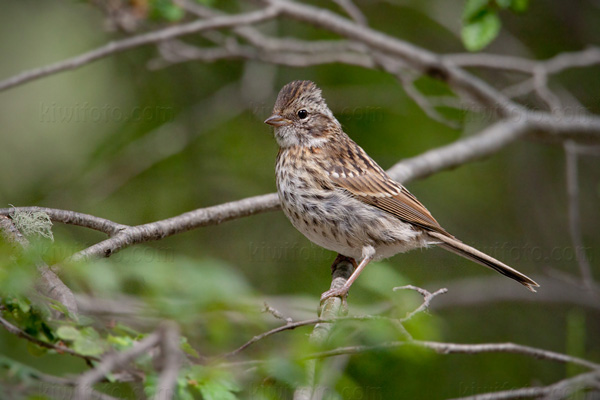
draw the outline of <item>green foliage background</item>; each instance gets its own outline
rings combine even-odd
[[[277,150],[270,128],[261,122],[267,117],[280,87],[292,79],[313,79],[323,90],[325,98],[346,131],[384,167],[473,133],[491,121],[487,113],[444,111],[465,127],[457,131],[431,120],[409,99],[394,79],[385,73],[340,65],[296,69],[246,62],[186,63],[156,70],[146,68],[157,50],[145,47],[110,57],[76,70],[55,75],[0,93],[1,122],[0,207],[37,205],[79,211],[134,225],[170,217],[190,210],[275,191],[274,161]],[[101,318],[81,321],[69,329],[30,314],[29,301],[18,294],[34,280],[30,255],[2,266],[0,288],[14,319],[45,340],[86,341],[102,348],[131,345],[131,340],[155,328],[160,319],[177,320],[192,349],[207,357],[230,351],[274,323],[259,311],[263,300],[284,301],[295,316],[315,316],[319,295],[329,286],[333,254],[312,245],[294,229],[279,211],[242,219],[130,248],[106,260],[66,268],[62,275],[68,286],[81,293],[108,299],[141,300],[148,309],[131,323],[124,317],[108,328]],[[409,187],[451,233],[529,274],[543,274],[547,268],[578,274],[568,235],[563,151],[560,146],[528,142],[515,144],[491,158],[411,183]],[[335,389],[340,399],[424,398],[444,398],[553,382],[575,372],[564,366],[511,355],[443,356],[424,351],[402,350],[352,356]],[[600,358],[598,313],[570,305],[504,302],[449,309],[418,317],[409,328],[416,338],[470,343],[511,341],[594,359]],[[3,3],[0,18],[1,77],[8,77],[23,70],[61,60],[122,36],[103,30],[103,13],[86,2],[28,1]],[[486,51],[541,59],[597,43],[600,36],[600,10],[593,1],[565,2],[531,2],[526,12],[519,15],[496,7],[493,12],[502,22],[502,30]],[[182,398],[283,398],[303,379],[301,367],[290,358],[311,351],[305,342],[309,327],[270,338],[248,350],[241,358],[270,360],[249,378],[228,370],[192,367],[180,384]],[[397,304],[399,317],[419,304],[417,294],[392,292],[390,288],[410,283],[434,290],[463,277],[485,276],[492,273],[438,249],[401,255],[369,268],[354,287],[350,300],[350,312],[371,311],[374,304]],[[460,1],[408,1],[394,2],[357,2],[373,27],[432,50],[447,53],[464,51],[460,36],[464,4]],[[0,330],[0,373],[0,384],[25,378],[29,367],[59,375],[86,371],[84,362],[69,356],[28,351],[26,342]],[[599,160],[587,157],[580,160],[581,204],[584,240],[594,268],[599,258]],[[31,250],[51,264],[102,239],[103,235],[82,228],[54,225],[54,244],[42,241]],[[599,113],[600,73],[594,68],[564,72],[553,84],[565,85],[590,112]],[[389,326],[349,323],[339,327],[333,345],[374,344],[399,338]],[[321,32],[294,22],[267,25],[272,34],[314,38],[328,37]],[[436,82],[421,78],[417,86],[428,94],[448,95],[448,89]],[[136,397],[135,388],[118,387],[119,394]],[[177,12],[167,8],[158,15],[177,20]],[[215,2],[229,11],[238,7],[234,2]],[[147,24],[165,25],[164,18]],[[3,260],[11,256],[2,248]]]

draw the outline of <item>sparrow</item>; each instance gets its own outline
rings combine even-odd
[[[312,81],[298,80],[286,84],[279,93],[271,116],[263,122],[274,127],[274,135],[279,147],[276,163],[276,177],[277,191],[283,211],[294,227],[315,244],[360,262],[343,287],[323,293],[321,300],[336,296],[345,298],[352,284],[371,261],[381,260],[406,251],[435,245],[487,267],[517,281],[533,292],[539,285],[527,276],[490,256],[460,241],[441,227],[424,205],[401,184],[393,180],[365,151],[346,134],[326,103],[319,88]]]

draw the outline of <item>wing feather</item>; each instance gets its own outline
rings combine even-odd
[[[347,191],[356,198],[364,202],[387,212],[397,217],[401,220],[418,226],[426,230],[439,232],[451,237],[439,224],[425,207],[402,185],[395,181],[364,152],[357,144],[349,163],[343,166],[341,174],[339,168],[331,167],[328,172],[332,182],[339,187]]]

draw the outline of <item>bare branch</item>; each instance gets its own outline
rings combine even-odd
[[[338,254],[332,265],[332,281],[329,289],[337,289],[343,287],[346,282],[352,274],[356,266],[353,259]],[[347,314],[347,306],[344,300],[338,297],[330,297],[320,304],[319,318],[322,320],[333,320],[343,315]],[[333,326],[330,322],[316,324],[310,336],[311,343],[321,344],[326,341]]]
[[[534,60],[525,59],[517,56],[501,55],[486,53],[457,53],[455,54],[447,54],[442,56],[443,60],[454,64],[460,67],[483,68],[520,72],[526,74],[532,74],[534,67],[539,63]]]
[[[407,95],[412,98],[415,102],[430,118],[454,129],[458,129],[460,125],[455,122],[446,118],[437,111],[434,106],[414,85],[414,78],[408,77],[408,75],[403,73],[395,74],[400,81]]]
[[[10,216],[16,212],[35,212],[40,211],[48,214],[50,218],[53,222],[57,222],[84,227],[99,231],[111,236],[128,227],[127,225],[123,225],[109,220],[91,215],[73,211],[34,206],[32,207],[18,207],[4,208],[0,209],[0,215]]]
[[[335,0],[333,1],[341,7],[358,25],[364,26],[368,25],[366,17],[358,7],[350,0]]]
[[[52,396],[56,393],[60,393],[62,399],[67,392],[70,396],[72,393],[71,387],[75,386],[75,382],[72,378],[67,378],[51,375],[40,371],[27,365],[18,362],[14,360],[3,357],[0,357],[0,367],[9,368],[14,368],[16,365],[19,369],[20,373],[14,375],[27,384],[31,384],[32,379],[39,382],[39,386],[43,386],[44,394],[49,398],[58,398],[58,396]],[[103,393],[92,391],[92,398],[100,400],[116,400],[116,398]],[[35,384],[32,389],[35,393]]]
[[[154,400],[167,400],[175,398],[177,380],[182,360],[182,353],[180,347],[180,339],[178,325],[171,323],[162,325],[161,330],[160,352],[161,366],[161,372],[155,394]]]
[[[399,58],[409,66],[423,74],[442,80],[458,91],[468,95],[495,112],[501,117],[515,115],[525,111],[522,107],[516,104],[482,80],[466,72],[450,62],[446,62],[438,55],[434,53],[367,27],[364,27],[343,18],[332,12],[307,5],[283,0],[264,0],[265,3],[278,6],[283,15],[336,33],[342,36],[365,44],[372,50]]]
[[[530,113],[530,117],[500,121],[478,134],[399,162],[388,171],[393,178],[404,183],[411,180],[422,177],[478,159],[491,155],[519,139],[525,137],[527,133],[539,128],[545,137],[574,137],[600,139],[600,119],[596,117],[556,120],[547,114]],[[279,200],[274,193],[244,199],[211,207],[199,209],[172,218],[136,226],[128,226],[109,238],[75,254],[71,259],[75,261],[91,257],[107,257],[120,250],[135,244],[156,240],[203,226],[212,225],[247,216],[279,209]],[[56,212],[65,212],[61,210],[47,209],[52,217]],[[10,209],[4,209],[3,212],[10,212]],[[92,223],[85,220],[82,224]],[[118,225],[120,229],[126,225]]]
[[[300,52],[280,51],[261,51],[251,47],[237,44],[221,47],[202,48],[182,43],[170,43],[160,46],[162,59],[153,60],[148,66],[153,69],[165,67],[173,64],[192,61],[212,62],[225,59],[255,60],[280,65],[295,67],[303,67],[335,63],[340,63],[367,68],[374,68],[375,64],[369,56],[358,53],[343,51],[334,52],[330,51],[315,52],[309,54]]]
[[[590,48],[577,52],[569,52],[561,53],[543,62],[543,63],[548,74],[555,74],[571,68],[578,68],[587,67],[600,64],[600,47],[590,47]]]
[[[310,325],[314,325],[322,321],[320,318],[313,319],[289,323],[275,328],[255,336],[249,340],[241,346],[230,352],[226,353],[218,358],[230,358],[238,354],[255,343],[267,337],[274,335],[274,334],[288,330],[292,330],[300,327]]]
[[[40,275],[40,278],[37,284],[37,290],[46,296],[61,303],[74,317],[78,313],[78,309],[74,294],[62,281],[54,271],[40,258],[35,264]],[[10,218],[4,216],[0,216],[0,233],[10,242],[17,244],[23,249],[28,249],[29,242],[14,225]]]
[[[321,391],[318,387],[323,385],[322,378],[317,375],[317,359],[311,359],[306,361],[305,369],[307,377],[307,385],[297,387],[294,393],[294,400],[313,400],[315,391]],[[338,254],[331,267],[332,271],[332,281],[329,289],[338,289],[344,286],[356,267],[356,263],[354,259]],[[319,311],[319,319],[334,319],[347,313],[346,298],[342,299],[338,297],[330,297],[321,303],[321,307]],[[319,322],[314,328],[309,338],[310,342],[316,345],[321,345],[325,344],[330,334],[334,324],[330,322]],[[329,369],[325,367],[322,369]]]
[[[194,210],[175,217],[146,224],[126,228],[110,238],[94,245],[73,255],[71,259],[76,261],[92,257],[107,257],[122,249],[135,244],[156,240],[203,226],[213,225],[234,219],[263,212],[273,211],[279,208],[279,201],[276,194],[267,194],[211,207]]]
[[[591,47],[581,51],[561,53],[549,59],[540,61],[524,59],[519,57],[484,53],[464,53],[443,55],[443,59],[461,67],[470,67],[495,69],[519,72],[526,74],[533,74],[536,67],[540,67],[544,69],[547,74],[555,74],[570,68],[577,68],[588,67],[600,64],[600,48],[596,47]]]
[[[426,152],[418,156],[403,160],[391,167],[388,172],[395,179],[403,183],[414,178],[427,176],[441,170],[458,166],[470,161],[482,158],[494,153],[507,146],[525,135],[528,131],[528,127],[525,121],[503,120],[488,127],[478,134]]]
[[[587,309],[596,312],[600,311],[600,303],[598,299],[599,290],[596,284],[591,290],[581,284],[578,277],[567,280],[560,277],[552,277],[539,275],[532,277],[544,288],[535,296],[530,296],[519,287],[506,286],[501,284],[503,277],[489,276],[474,278],[464,278],[442,283],[449,288],[449,292],[444,297],[444,301],[434,302],[431,306],[432,310],[453,309],[461,307],[479,306],[487,304],[493,304],[501,302],[513,302],[521,304],[530,303],[544,305],[570,305]],[[434,288],[443,282],[430,282]]]
[[[561,103],[557,96],[548,88],[548,75],[545,69],[539,65],[534,68],[533,73],[533,84],[535,92],[538,96],[546,105],[551,113],[554,113],[560,116],[563,108]]]
[[[578,160],[577,149],[577,145],[571,141],[567,141],[564,145],[566,164],[566,179],[568,203],[569,231],[583,282],[589,288],[593,288],[594,281],[590,264],[585,251],[581,229],[581,224],[579,206]]]
[[[160,332],[154,332],[135,344],[132,348],[126,351],[111,354],[104,357],[96,367],[81,375],[77,380],[75,398],[82,400],[89,399],[90,391],[93,385],[101,380],[115,369],[124,367],[132,360],[147,352],[152,348],[159,344],[161,337]]]
[[[294,322],[292,318],[290,317],[286,317],[279,311],[271,306],[265,301],[264,304],[264,308],[262,312],[270,313],[272,315],[276,318],[284,321],[288,324],[290,324]]]
[[[366,54],[368,49],[362,44],[355,42],[343,40],[321,40],[309,41],[292,38],[282,38],[272,37],[264,34],[252,26],[239,26],[232,29],[234,33],[258,49],[270,52],[283,52],[304,53],[309,54],[313,53],[344,52],[360,52]],[[181,7],[201,18],[213,18],[219,16],[226,15],[216,10],[188,0],[175,0]]]
[[[424,289],[411,285],[407,285],[400,287],[396,287],[393,289],[394,291],[407,289],[416,291],[423,296],[423,303],[419,307],[408,314],[400,322],[405,322],[410,320],[416,315],[420,313],[428,310],[432,300],[437,296],[448,292],[448,289],[442,288],[432,293]]]
[[[26,71],[0,82],[0,91],[2,91],[27,82],[64,71],[75,69],[102,58],[140,46],[157,43],[162,41],[189,34],[224,28],[258,23],[275,18],[278,14],[277,7],[273,6],[247,13],[230,16],[221,16],[208,20],[200,20],[185,24],[178,25],[117,41],[111,42],[106,45],[72,58],[43,67]]]
[[[430,349],[442,354],[470,354],[493,353],[508,353],[524,355],[538,359],[542,359],[566,364],[569,363],[582,366],[589,369],[600,370],[600,365],[587,360],[563,354],[537,348],[510,343],[463,344],[425,341],[416,341],[400,341],[388,342],[377,345],[369,346],[352,346],[337,348],[332,350],[315,353],[307,356],[307,359],[330,357],[345,354],[357,354],[367,352],[376,351],[407,346],[415,346]]]
[[[580,390],[593,389],[600,390],[600,371],[593,371],[562,380],[547,386],[523,388],[519,389],[495,392],[479,394],[470,396],[452,399],[453,400],[498,400],[511,399],[534,398],[543,397],[549,399],[567,399],[571,394]]]

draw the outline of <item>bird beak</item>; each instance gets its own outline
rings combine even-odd
[[[271,125],[275,127],[279,127],[291,124],[290,120],[286,119],[281,116],[277,114],[274,114],[268,118],[263,122],[270,125]]]

